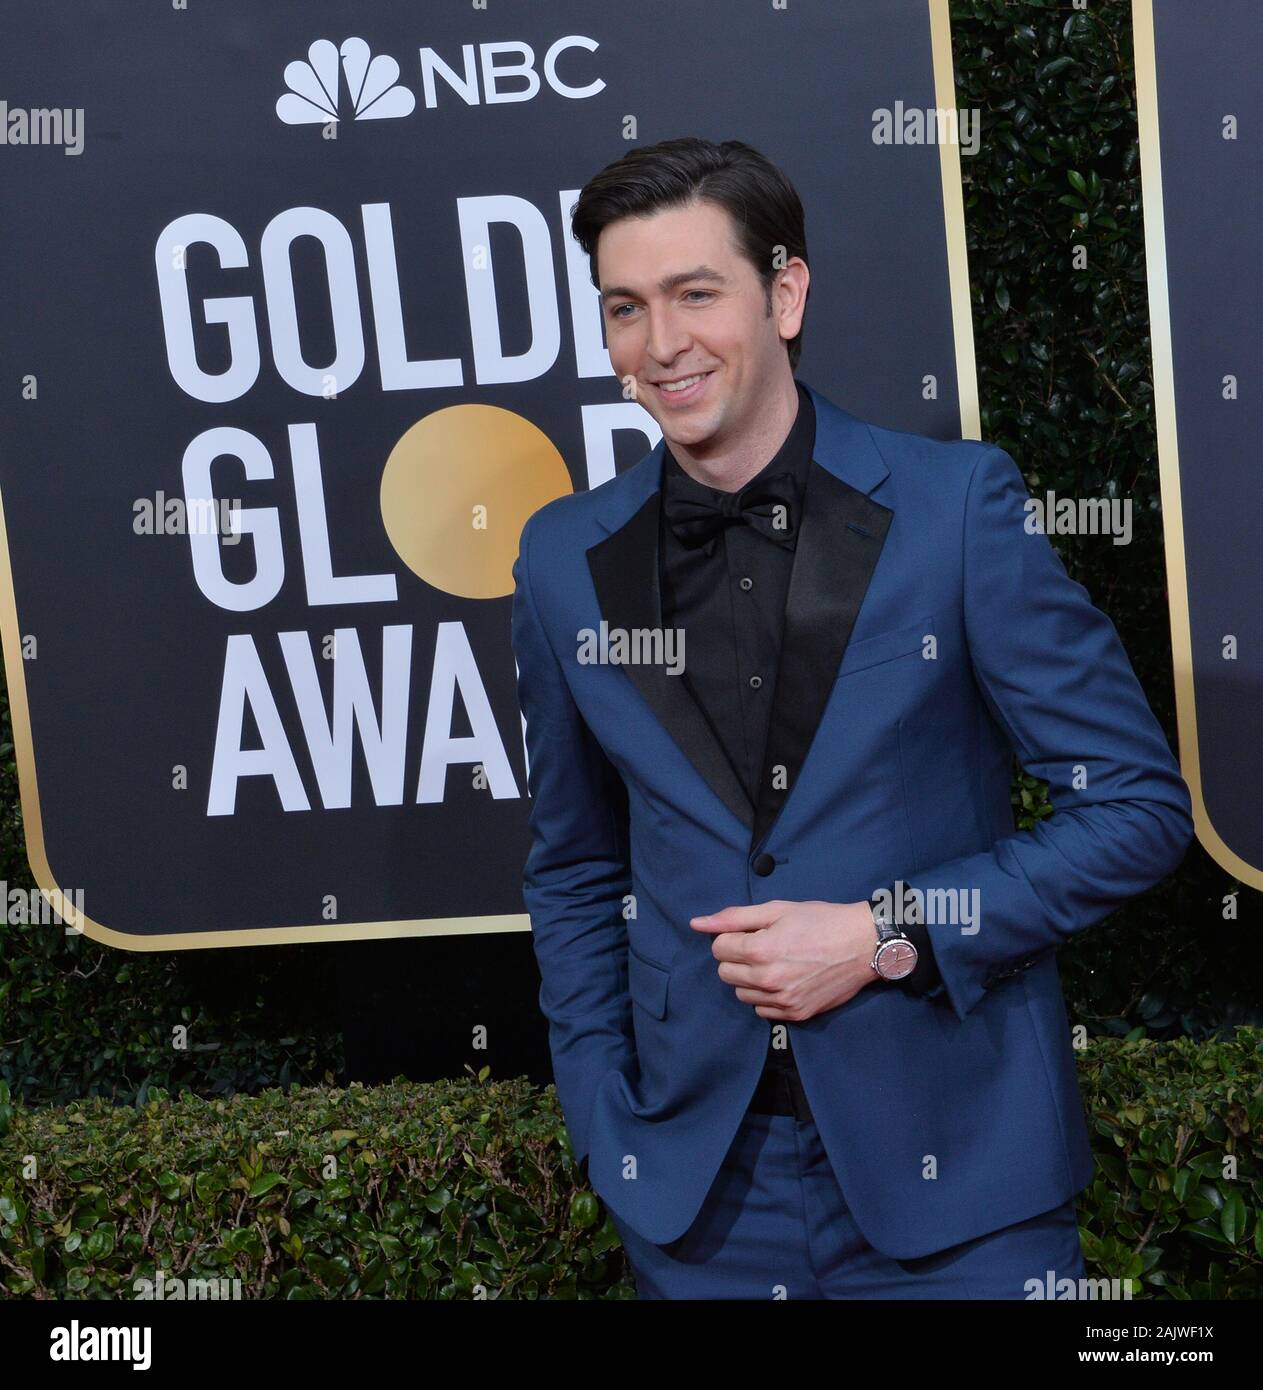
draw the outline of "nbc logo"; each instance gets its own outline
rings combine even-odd
[[[345,80],[354,120],[408,117],[416,107],[413,92],[398,83],[400,72],[396,59],[383,55],[371,57],[368,43],[359,38],[347,38],[339,48],[327,39],[317,40],[309,47],[307,61],[296,60],[285,66],[284,79],[289,90],[276,101],[276,114],[288,125],[339,121],[339,67]]]

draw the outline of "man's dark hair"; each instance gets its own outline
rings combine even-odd
[[[738,247],[752,265],[763,283],[768,314],[772,311],[772,285],[778,268],[796,255],[808,263],[803,208],[795,189],[781,170],[757,150],[736,139],[717,144],[699,137],[682,137],[635,149],[602,170],[585,185],[572,209],[572,233],[589,257],[591,282],[599,289],[596,244],[601,231],[614,221],[705,200],[721,206],[729,213]],[[801,352],[802,331],[786,342],[791,370],[796,371]]]

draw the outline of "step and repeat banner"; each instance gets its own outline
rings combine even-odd
[[[1259,717],[1263,704],[1263,568],[1260,564],[1263,491],[1259,457],[1263,428],[1263,269],[1259,257],[1263,209],[1263,10],[1248,0],[1134,0],[1133,12],[1155,393],[1182,771],[1191,789],[1198,839],[1221,866],[1253,888],[1263,888],[1263,823],[1254,797],[1263,772]]]
[[[526,516],[553,497],[606,482],[658,443],[657,425],[613,377],[587,261],[569,234],[569,210],[585,180],[631,147],[685,134],[747,140],[785,168],[805,202],[813,278],[799,375],[857,414],[942,438],[978,433],[959,181],[969,122],[956,120],[945,3],[733,0],[591,0],[262,4],[252,0],[133,5],[84,0],[24,7],[0,51],[0,160],[4,177],[0,616],[30,861],[38,882],[91,937],[132,950],[530,929],[520,898],[528,815],[523,734],[509,637],[513,562]]]

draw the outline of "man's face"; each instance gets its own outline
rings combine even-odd
[[[657,421],[667,440],[698,458],[724,453],[757,432],[761,408],[792,377],[784,341],[799,332],[808,274],[805,263],[796,257],[781,275],[790,285],[773,287],[772,314],[768,314],[765,290],[754,268],[736,246],[727,210],[704,201],[642,217],[626,217],[608,225],[599,236],[597,258],[607,342],[612,365],[619,379],[635,378],[637,398]],[[665,386],[696,376],[702,380],[673,392]]]

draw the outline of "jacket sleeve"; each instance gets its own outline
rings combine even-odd
[[[978,890],[976,927],[927,920],[936,964],[952,1008],[962,1020],[993,985],[1102,919],[1124,901],[1154,885],[1177,868],[1193,835],[1190,794],[1110,619],[1092,604],[1085,588],[1070,578],[1044,532],[1026,529],[1028,491],[1016,465],[1005,451],[990,446],[980,454],[967,489],[963,554],[964,621],[973,674],[988,709],[1027,771],[1048,782],[1053,813],[1033,827],[998,839],[987,852],[965,856],[910,875],[930,918],[934,902],[952,902],[950,890]]]
[[[582,1164],[590,1148],[588,1125],[597,1084],[615,1067],[633,1077],[637,1067],[627,972],[625,896],[631,894],[625,786],[581,716],[542,623],[528,572],[533,517],[524,528],[513,572],[515,585],[511,627],[519,703],[525,720],[532,843],[524,869],[523,896],[531,920],[533,946],[541,974],[540,1006],[547,1019],[555,1082],[576,1160]]]

